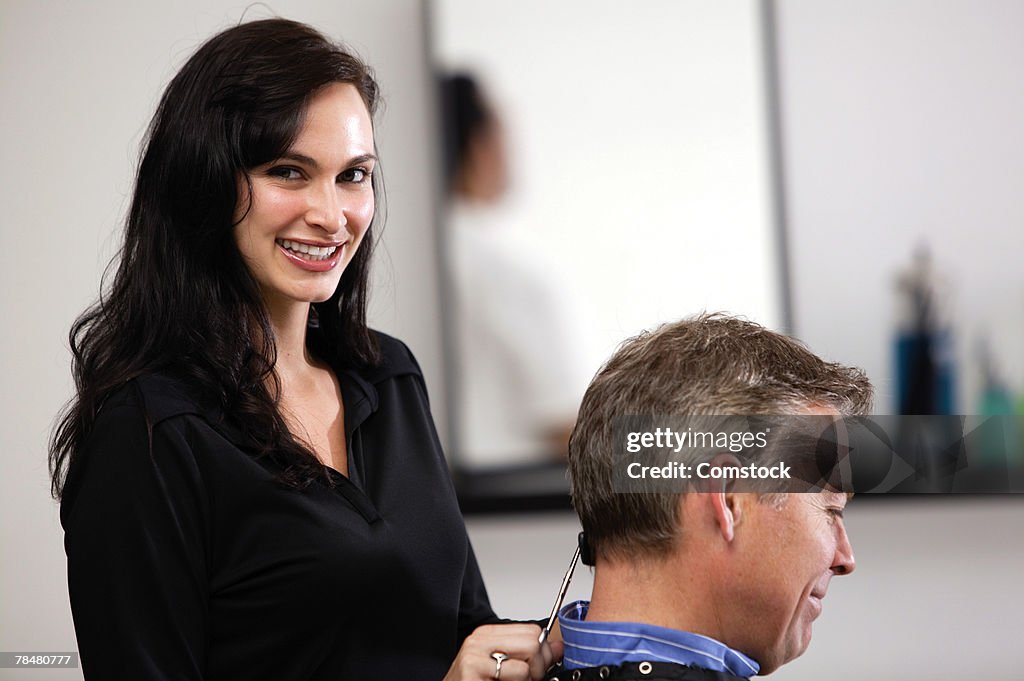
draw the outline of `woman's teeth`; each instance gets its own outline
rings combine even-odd
[[[286,240],[277,240],[278,244],[308,260],[319,261],[325,260],[334,254],[338,246],[319,247]]]

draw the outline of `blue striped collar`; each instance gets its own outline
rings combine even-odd
[[[564,664],[566,669],[620,664],[624,662],[657,661],[671,662],[746,677],[758,674],[759,666],[754,660],[714,639],[684,631],[635,622],[585,622],[590,601],[577,601],[563,607],[559,612],[559,622],[565,647]]]

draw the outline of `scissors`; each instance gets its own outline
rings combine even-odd
[[[542,645],[548,637],[557,619],[558,613],[563,603],[573,576],[574,570],[581,556],[585,565],[594,565],[592,553],[586,541],[584,533],[580,532],[578,542],[570,564],[565,574],[548,618],[546,625],[542,630],[537,641]]]

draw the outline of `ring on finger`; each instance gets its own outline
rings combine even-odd
[[[509,656],[503,652],[497,651],[492,652],[490,657],[495,660],[495,670],[493,678],[497,681],[501,678],[500,677],[502,664]]]

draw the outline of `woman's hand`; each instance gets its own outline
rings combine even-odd
[[[444,681],[492,681],[500,677],[500,681],[538,681],[543,678],[544,672],[562,655],[562,645],[560,640],[538,644],[541,628],[533,624],[482,625],[466,638]],[[493,655],[496,651],[508,657],[501,662],[499,675],[497,661]]]

